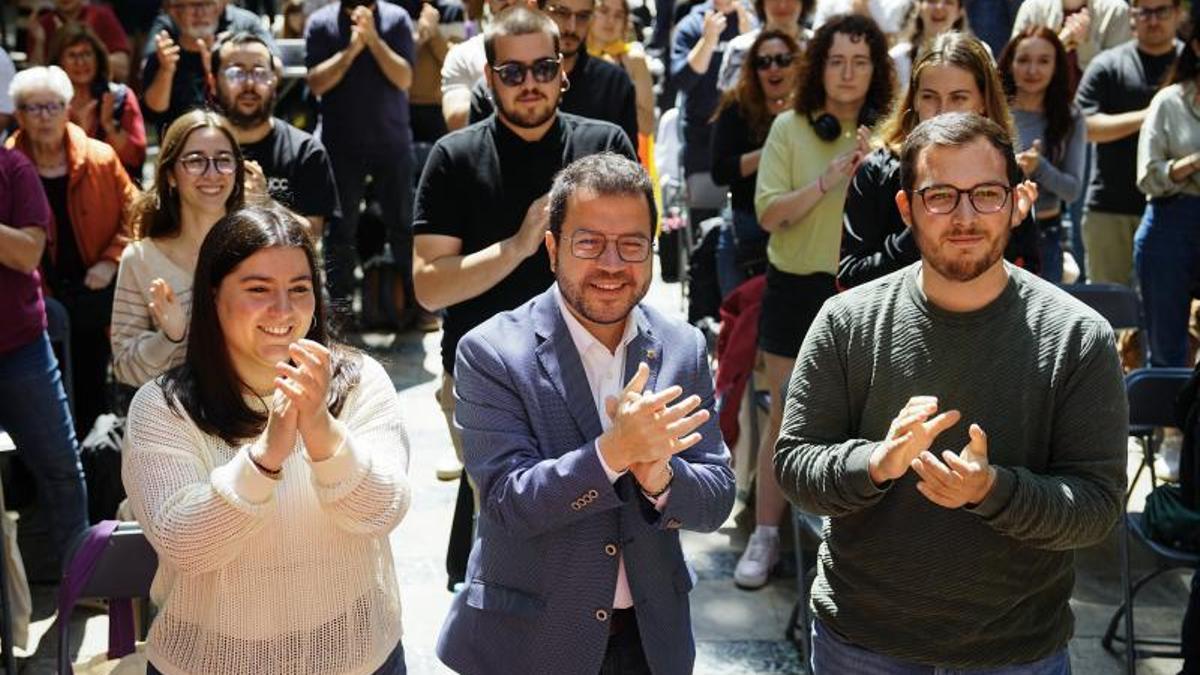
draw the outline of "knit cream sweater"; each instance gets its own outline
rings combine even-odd
[[[401,637],[401,606],[388,536],[406,513],[411,498],[407,474],[409,448],[395,390],[382,365],[363,354],[362,379],[348,397],[339,419],[347,439],[331,458],[311,462],[299,437],[278,481],[261,473],[249,459],[249,449],[263,437],[235,446],[202,432],[181,409],[179,417],[168,408],[158,378],[142,387],[130,407],[122,471],[131,506],[160,559],[151,594],[159,612],[148,635],[148,659],[166,675],[213,673],[295,674],[307,673],[370,674],[384,662]]]

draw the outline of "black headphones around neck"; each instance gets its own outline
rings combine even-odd
[[[842,132],[840,121],[830,113],[822,113],[814,119],[810,112],[807,117],[814,132],[820,139],[826,142],[832,142],[838,139]],[[876,121],[878,116],[876,112],[868,106],[864,106],[860,112],[858,121],[860,125],[872,126]]]

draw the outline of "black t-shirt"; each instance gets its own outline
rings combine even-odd
[[[420,180],[415,201],[414,234],[456,237],[462,241],[461,256],[477,252],[517,233],[531,202],[548,192],[555,174],[576,159],[610,150],[637,161],[633,147],[620,128],[609,123],[561,113],[540,141],[525,142],[494,116],[441,138],[431,151]],[[453,372],[457,343],[466,332],[499,312],[511,310],[547,289],[554,279],[544,247],[520,263],[514,271],[485,293],[447,308],[443,327],[442,360],[446,372]]]
[[[326,219],[340,217],[341,211],[332,166],[324,148],[318,139],[276,117],[271,132],[258,142],[241,146],[245,159],[255,161],[261,166],[266,177],[270,196],[281,204],[298,214],[306,216],[320,216]]]
[[[46,282],[55,293],[60,295],[81,288],[87,269],[80,253],[68,207],[68,176],[64,175],[56,178],[41,177],[42,186],[54,216],[54,242],[45,249],[43,256],[43,268],[46,272]]]
[[[757,139],[745,120],[738,105],[734,104],[725,108],[718,117],[714,126],[712,140],[712,177],[715,184],[729,186],[732,209],[755,214],[754,197],[757,175],[756,171],[746,176],[741,176],[741,156],[762,149],[765,139]]]
[[[1131,41],[1101,53],[1093,59],[1084,73],[1077,91],[1076,100],[1084,115],[1125,113],[1145,109],[1157,91],[1182,44],[1177,41],[1176,50],[1160,56],[1147,55],[1136,48],[1136,41]],[[1139,132],[1115,141],[1096,144],[1087,202],[1088,207],[1105,212],[1140,216],[1145,206],[1145,196],[1136,188],[1136,158]]]
[[[601,59],[592,57],[582,48],[569,76],[570,86],[562,95],[559,108],[563,112],[598,120],[608,121],[622,128],[631,142],[636,147],[638,133],[635,89],[627,73],[620,67]],[[473,86],[470,119],[471,123],[481,121],[493,112],[493,106],[488,94],[486,78],[482,78]]]

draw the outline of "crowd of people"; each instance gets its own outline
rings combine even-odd
[[[88,491],[78,446],[105,414],[126,418],[122,471],[131,509],[160,558],[147,672],[405,673],[400,606],[388,535],[409,508],[408,443],[397,397],[383,368],[344,337],[364,330],[442,330],[439,399],[455,452],[438,477],[460,482],[445,566],[454,602],[439,639],[438,656],[459,673],[690,673],[695,656],[679,530],[714,531],[730,513],[736,492],[729,451],[750,370],[772,395],[766,427],[751,452],[754,528],[733,575],[739,588],[764,587],[781,555],[780,527],[790,504],[829,517],[814,589],[813,667],[819,672],[920,672],[917,666],[1069,673],[1071,550],[1102,541],[1121,513],[1127,432],[1116,334],[1053,285],[1084,282],[1123,284],[1140,294],[1149,366],[1193,366],[1200,318],[1200,11],[1173,0],[664,0],[393,0],[137,0],[30,1],[17,63],[0,53],[0,421],[33,473],[61,557],[88,525]],[[718,220],[710,264],[726,318],[716,355],[698,331],[643,304],[663,212],[676,206],[691,229]],[[69,319],[69,340],[55,352],[46,327],[57,310]],[[1200,656],[1189,651],[1185,672],[1200,672]],[[933,567],[917,551],[946,550]],[[706,357],[718,356],[717,390]]]

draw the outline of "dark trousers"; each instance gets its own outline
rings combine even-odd
[[[94,290],[81,287],[56,294],[56,298],[64,305],[70,319],[70,341],[75,428],[77,437],[83,439],[90,431],[97,417],[108,411],[107,372],[111,355],[111,345],[108,334],[112,311],[115,285],[111,284],[106,288]]]
[[[23,461],[34,475],[37,484],[39,504],[51,515],[53,541],[60,556],[65,557],[67,548],[88,526],[87,499],[83,470],[79,460],[76,437],[59,367],[47,336],[44,332],[31,343],[0,355],[0,424],[11,436]]]
[[[1178,675],[1200,675],[1200,569],[1193,573],[1189,603],[1184,616],[1181,632],[1182,650],[1184,660],[1183,667]]]
[[[613,610],[612,629],[599,675],[650,675],[651,673],[642,644],[634,608]]]
[[[414,160],[411,146],[395,151],[368,154],[330,146],[328,150],[334,172],[343,214],[341,219],[330,224],[325,233],[325,258],[330,293],[335,304],[344,309],[348,308],[355,286],[354,270],[358,263],[357,247],[359,218],[368,177],[372,180],[374,199],[378,202],[386,229],[385,241],[390,247],[394,267],[403,277],[407,295],[411,300],[412,252],[413,170]]]

